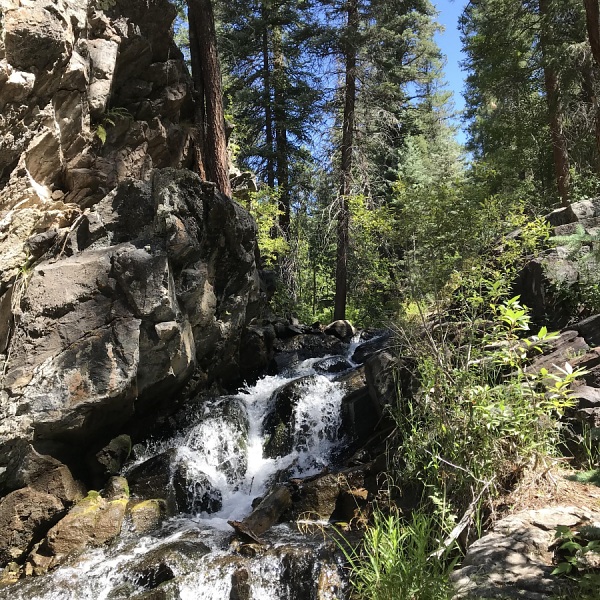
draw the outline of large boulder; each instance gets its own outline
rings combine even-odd
[[[586,313],[588,306],[573,306],[573,300],[577,297],[579,285],[587,285],[598,269],[597,259],[590,255],[583,261],[579,260],[588,249],[584,248],[576,257],[568,246],[560,245],[533,258],[524,266],[515,283],[513,291],[529,309],[534,322],[549,323],[554,327],[563,327],[567,325],[577,310]],[[556,236],[570,236],[582,228],[585,233],[595,233],[600,223],[600,198],[579,201],[566,208],[558,209],[546,217]]]
[[[171,393],[181,387],[198,368],[198,378],[207,382],[240,375],[238,356],[246,322],[246,307],[258,297],[254,256],[255,225],[248,215],[229,200],[203,188],[197,176],[190,172],[156,171],[151,184],[125,183],[99,203],[71,233],[72,255],[53,262],[41,261],[33,270],[22,298],[19,324],[11,341],[12,347],[5,380],[12,396],[3,425],[5,433],[34,431],[39,439],[92,440],[124,426],[134,415],[148,410],[167,390]],[[184,273],[176,267],[186,260]],[[192,271],[206,276],[190,277]],[[175,243],[176,237],[188,241]]]
[[[87,496],[75,505],[64,518],[49,530],[43,542],[36,549],[29,560],[41,572],[46,569],[51,568],[63,563],[66,559],[79,553],[88,548],[101,546],[116,538],[121,530],[126,512],[128,501],[127,497],[114,500],[107,500],[95,492],[90,492]]]
[[[64,507],[60,500],[53,495],[35,490],[28,487],[10,493],[0,501],[0,530],[2,534],[0,538],[0,568],[12,561],[18,561],[25,557],[34,542],[39,541],[64,513]]]

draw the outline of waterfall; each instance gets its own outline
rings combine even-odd
[[[191,600],[337,600],[345,597],[344,570],[334,545],[326,536],[301,534],[292,524],[275,525],[264,537],[265,547],[250,546],[242,552],[230,547],[232,530],[227,521],[242,519],[251,512],[254,499],[267,493],[274,483],[317,474],[330,465],[344,442],[340,432],[343,387],[315,368],[316,359],[309,359],[283,375],[265,377],[236,395],[205,400],[189,413],[184,428],[170,439],[147,444],[123,474],[127,477],[141,463],[166,451],[172,456],[171,472],[184,473],[187,510],[169,519],[157,530],[142,536],[126,530],[112,547],[90,550],[73,562],[39,578],[28,579],[0,591],[0,599],[23,600],[80,600],[86,598],[109,600],[156,598]],[[160,595],[143,595],[154,588]]]

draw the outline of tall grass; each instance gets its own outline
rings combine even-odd
[[[406,522],[399,514],[384,515],[377,509],[374,514],[373,523],[367,530],[359,549],[348,549],[347,545],[342,545],[352,571],[351,583],[356,598],[367,600],[449,600],[452,595],[448,576],[454,566],[453,562],[433,556],[439,545],[438,537],[443,526],[438,516],[415,511]]]

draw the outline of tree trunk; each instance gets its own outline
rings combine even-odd
[[[205,107],[204,118],[204,146],[202,156],[207,179],[213,181],[221,192],[227,195],[231,195],[223,104],[223,100],[220,65],[218,54],[213,9],[211,0],[187,0],[194,23],[190,20],[190,30],[193,26],[198,50],[198,60],[201,67],[201,85],[196,84],[197,89],[202,88]]]
[[[260,536],[277,523],[281,515],[290,508],[292,501],[290,489],[285,485],[279,485],[267,495],[253,511],[242,521],[228,521],[228,524],[234,528],[238,534],[246,536],[259,543],[263,543]]]
[[[274,113],[276,144],[277,177],[279,196],[279,208],[280,212],[279,223],[282,234],[286,239],[289,237],[290,215],[289,176],[287,126],[285,99],[285,60],[282,45],[282,33],[280,25],[275,25],[273,32],[273,73],[274,95]]]
[[[195,135],[193,137],[196,168],[202,180],[206,180],[206,175],[203,156],[205,144],[205,121],[206,123],[203,80],[199,41],[196,34],[195,23],[194,7],[191,1],[188,6],[189,35],[192,76],[194,87],[195,114],[194,116],[196,127]]]
[[[594,122],[595,144],[595,169],[597,174],[600,175],[600,104],[596,88],[595,63],[590,59],[585,61],[582,70],[582,87],[586,101],[591,107]]]
[[[347,291],[347,269],[349,238],[349,216],[348,197],[351,191],[353,140],[355,123],[356,85],[356,72],[357,60],[356,41],[359,23],[358,0],[347,0],[347,24],[346,39],[344,51],[345,69],[344,104],[341,151],[341,170],[340,193],[337,228],[336,283],[334,309],[334,320],[345,319],[346,313]]]
[[[267,175],[267,184],[272,190],[275,185],[274,150],[273,121],[271,102],[271,78],[269,48],[269,29],[268,25],[269,9],[266,0],[262,2],[261,11],[261,15],[264,29],[262,36],[263,72],[263,98],[265,117],[265,140],[266,150],[265,155],[267,163],[266,167]]]
[[[600,13],[598,0],[584,0],[586,15],[586,21],[588,36],[593,56],[598,66],[600,66]]]
[[[569,157],[567,141],[564,134],[560,82],[558,75],[550,55],[550,47],[552,39],[549,10],[549,0],[539,0],[539,9],[541,20],[541,32],[540,39],[544,68],[544,79],[547,102],[548,106],[549,120],[552,142],[553,157],[555,176],[559,194],[563,206],[570,207],[569,196],[570,189]]]

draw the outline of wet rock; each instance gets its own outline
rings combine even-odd
[[[147,460],[133,468],[127,473],[131,494],[137,498],[144,499],[164,498],[167,503],[168,515],[174,515],[177,509],[172,486],[172,466],[176,460],[177,456],[177,451],[172,449],[161,453]]]
[[[371,485],[370,479],[372,469],[370,463],[338,472],[321,474],[303,479],[292,479],[291,482],[293,486],[292,505],[286,516],[289,520],[307,519],[312,520],[328,520],[334,517],[349,521],[355,513],[348,506],[349,500],[355,497],[359,499],[369,496],[365,486]],[[366,502],[360,501],[363,506]],[[358,508],[355,503],[353,508]]]
[[[334,336],[326,336],[320,333],[300,334],[290,338],[284,339],[278,338],[274,344],[275,354],[274,358],[278,371],[283,371],[298,363],[308,358],[314,358],[323,357],[329,355],[343,355],[346,345]]]
[[[122,499],[129,499],[130,495],[129,485],[128,484],[127,479],[121,476],[112,476],[108,481],[102,492],[103,497],[110,501]]]
[[[50,568],[62,563],[69,557],[79,553],[86,549],[101,546],[114,539],[119,535],[124,520],[128,499],[121,499],[109,501],[103,498],[96,492],[90,492],[88,496],[75,505],[63,519],[50,529],[44,541],[36,553],[42,556],[51,557]]]
[[[198,560],[211,551],[203,542],[187,540],[178,540],[161,546],[147,553],[133,565],[131,576],[137,585],[147,589],[157,588],[160,584],[173,579],[177,576],[185,575],[194,571]]]
[[[392,335],[390,330],[386,330],[377,332],[369,339],[358,346],[354,352],[351,358],[352,361],[357,364],[362,364],[366,362],[366,360],[381,350],[386,350],[390,344]]]
[[[214,487],[207,475],[188,465],[184,462],[180,462],[174,470],[172,483],[175,495],[178,511],[193,514],[202,512],[211,513],[218,512],[222,507],[222,493]]]
[[[231,577],[231,591],[229,596],[229,600],[251,600],[251,589],[249,583],[249,574],[247,569],[241,568],[234,572]]]
[[[97,463],[101,468],[102,476],[116,475],[120,472],[125,462],[128,458],[131,452],[132,445],[130,435],[123,434],[113,439],[103,448],[94,455]]]
[[[319,373],[340,373],[346,371],[352,367],[351,363],[343,356],[333,356],[320,360],[314,364],[314,369]]]
[[[341,486],[337,474],[329,474],[305,481],[300,481],[295,491],[292,514],[294,519],[328,520],[334,512],[340,491]]]
[[[27,487],[10,493],[0,501],[0,529],[3,533],[0,537],[0,566],[4,566],[13,561],[22,560],[34,542],[42,538],[50,528],[64,513],[64,507],[60,500],[54,496]]]
[[[260,536],[270,529],[290,507],[292,498],[290,490],[287,485],[280,485],[270,492],[258,505],[243,521],[227,521],[239,534],[249,537],[257,542],[261,543]]]
[[[311,376],[305,376],[287,384],[275,391],[270,401],[271,407],[264,420],[263,428],[266,440],[263,446],[264,455],[270,458],[276,458],[290,453],[293,445],[293,434],[295,423],[294,416],[294,410],[306,387],[315,379]]]
[[[153,499],[140,502],[131,506],[129,515],[131,520],[131,526],[134,531],[139,534],[144,534],[156,529],[160,526],[166,517],[167,511],[166,502],[161,499]]]
[[[331,323],[324,328],[324,333],[327,335],[332,335],[336,337],[342,341],[347,343],[351,341],[352,338],[355,334],[355,329],[349,321],[345,320],[338,320]]]

